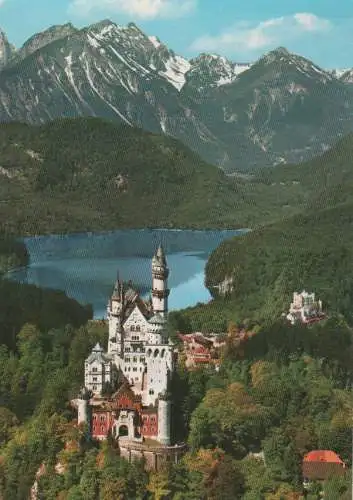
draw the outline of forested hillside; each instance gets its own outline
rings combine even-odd
[[[281,220],[304,209],[309,201],[330,181],[335,179],[330,173],[325,176],[325,158],[313,164],[314,179],[319,177],[321,184],[317,186],[306,175],[306,166],[276,167],[271,174],[258,174],[253,179],[240,176],[227,177],[217,168],[206,163],[187,148],[171,138],[150,134],[139,129],[115,125],[96,118],[60,120],[38,127],[15,123],[0,125],[0,193],[1,197],[0,214],[3,228],[16,235],[91,231],[129,227],[226,228],[252,227],[275,220]],[[336,165],[339,172],[349,169],[347,154],[342,153],[342,164]],[[343,175],[339,174],[336,179],[342,179]]]
[[[234,185],[219,169],[204,162],[188,149],[173,139],[151,134],[126,126],[117,126],[101,120],[93,119],[61,120],[39,127],[16,124],[0,125],[0,159],[1,193],[0,216],[7,231],[20,235],[92,230],[115,229],[121,227],[238,227],[242,220],[237,218],[238,206],[243,201],[237,195]]]
[[[189,443],[189,452],[177,466],[173,464],[156,473],[145,474],[142,463],[131,465],[121,458],[112,439],[100,444],[89,439],[85,431],[75,426],[75,412],[69,405],[70,398],[76,397],[83,378],[84,358],[97,341],[106,346],[107,332],[105,325],[94,322],[77,329],[68,326],[47,331],[25,324],[18,335],[16,352],[2,348],[0,368],[0,493],[3,498],[25,500],[41,465],[41,475],[38,479],[38,498],[52,499],[109,500],[115,497],[124,500],[152,499],[177,500],[278,500],[282,498],[299,499],[302,492],[301,459],[306,452],[316,448],[333,449],[347,462],[347,477],[325,481],[324,487],[328,500],[349,499],[349,468],[351,464],[350,426],[352,406],[350,394],[345,388],[352,375],[352,369],[347,364],[352,348],[352,331],[344,322],[335,319],[310,330],[279,326],[259,327],[257,334],[241,346],[235,341],[236,326],[231,324],[220,372],[205,368],[187,372],[181,354],[173,383],[173,414],[174,436]],[[309,500],[318,500],[319,485],[315,484]],[[265,462],[250,455],[261,451],[265,452]]]
[[[349,203],[319,211],[314,210],[294,216],[284,221],[259,228],[238,238],[233,238],[223,243],[213,252],[206,266],[206,283],[212,293],[217,296],[216,286],[227,276],[232,276],[234,289],[224,302],[220,297],[211,307],[219,310],[220,316],[227,310],[236,317],[261,319],[278,317],[289,308],[293,292],[304,289],[314,291],[323,302],[324,307],[329,313],[336,312],[342,313],[349,322],[353,321],[352,311],[353,299],[353,238],[351,229],[353,221],[353,203]]]
[[[27,264],[29,258],[28,254],[27,249],[24,243],[18,241],[12,237],[4,233],[0,233],[0,275],[4,273],[10,269],[14,268],[18,266],[23,266]]]

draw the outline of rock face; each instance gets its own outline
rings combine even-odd
[[[155,37],[146,35],[134,24],[119,26],[108,19],[79,30],[70,24],[53,27],[32,37],[17,52],[8,42],[4,34],[0,32],[0,122],[17,120],[33,123],[42,123],[58,117],[97,116],[140,127],[151,132],[166,134],[178,138],[208,161],[224,168],[227,172],[251,170],[261,165],[271,165],[305,160],[327,149],[341,135],[353,129],[353,81],[349,71],[342,73],[325,71],[306,59],[280,48],[270,52],[252,64],[234,63],[219,55],[202,54],[190,61],[176,54]]]
[[[15,52],[15,48],[10,44],[4,32],[0,29],[0,70],[4,67],[6,66],[14,52]]]

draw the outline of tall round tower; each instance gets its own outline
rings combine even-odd
[[[109,301],[107,311],[107,317],[109,325],[109,331],[108,354],[116,354],[121,348],[122,337],[121,336],[121,325],[124,313],[124,287],[118,276],[115,284],[113,293]]]
[[[168,313],[168,298],[170,291],[167,286],[167,282],[169,274],[169,270],[167,264],[164,252],[162,246],[160,245],[157,250],[157,251],[152,260],[152,301],[153,311],[155,314],[159,313],[164,316]]]
[[[171,444],[171,402],[169,397],[167,393],[159,394],[158,403],[158,434],[157,438],[159,442],[163,445],[168,446]]]
[[[82,424],[86,424],[88,425],[90,424],[89,405],[89,401],[92,395],[87,389],[88,388],[82,388],[80,391],[77,402],[78,416],[78,425]]]

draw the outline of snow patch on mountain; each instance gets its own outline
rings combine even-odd
[[[161,45],[161,43],[156,36],[149,36],[148,38],[155,48],[159,48]]]
[[[228,61],[225,60],[225,58],[221,58],[224,59],[225,64],[224,69],[227,73],[227,74],[221,77],[216,83],[217,87],[224,85],[232,83],[237,77],[240,74],[247,70],[251,67],[251,64],[238,64],[236,62],[234,66],[230,65]]]
[[[179,91],[181,90],[184,85],[186,81],[185,74],[190,70],[191,66],[190,62],[180,56],[175,56],[168,59],[165,64],[165,71],[160,71],[159,74],[165,78]]]
[[[340,79],[343,75],[349,71],[350,71],[350,68],[346,68],[342,69],[337,69],[329,70],[329,71],[335,78]]]
[[[87,36],[88,41],[90,45],[94,48],[99,48],[100,46],[100,45],[94,37],[88,33]]]

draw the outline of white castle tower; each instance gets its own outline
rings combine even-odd
[[[107,307],[107,316],[109,324],[109,331],[108,354],[114,354],[121,355],[124,350],[123,342],[124,338],[123,333],[122,324],[124,313],[125,300],[124,286],[118,275],[114,288],[113,293]]]
[[[171,402],[169,396],[165,393],[159,395],[158,404],[158,441],[162,444],[168,446],[171,444]]]
[[[128,398],[138,398],[128,406],[117,407],[109,418],[115,435],[121,438],[120,431],[121,426],[127,426],[129,439],[149,437],[158,441],[165,447],[171,443],[171,403],[168,392],[171,375],[174,369],[174,346],[169,338],[167,317],[169,290],[167,286],[169,271],[163,249],[160,245],[152,259],[152,287],[150,300],[144,300],[130,283],[126,285],[117,277],[112,295],[107,305],[107,316],[109,328],[108,354],[104,353],[102,348],[97,344],[85,362],[85,385],[92,393],[94,398],[100,396],[105,386],[112,383],[112,373],[113,367],[119,371],[130,391]],[[96,406],[92,418],[92,433],[100,439],[104,436],[107,430],[103,424],[105,416],[98,413]],[[87,401],[82,397],[78,402],[79,423],[87,420]],[[139,431],[137,422],[143,422]],[[139,411],[139,418],[134,414]],[[136,405],[142,406],[137,410]]]
[[[169,273],[164,252],[162,246],[160,245],[157,251],[152,260],[152,300],[153,310],[155,314],[159,312],[162,316],[166,316],[168,312],[168,302],[169,290],[167,287],[167,281]]]
[[[78,413],[78,425],[83,424],[87,424],[89,425],[90,416],[89,411],[89,401],[92,395],[92,393],[85,388],[84,388],[82,389],[81,389],[77,400],[76,401]]]

